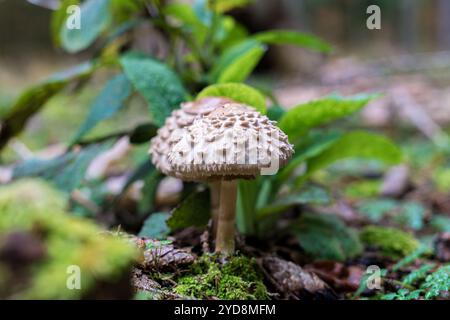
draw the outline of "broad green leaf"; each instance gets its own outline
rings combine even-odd
[[[170,231],[169,227],[167,225],[167,220],[170,216],[166,213],[162,212],[163,213],[157,212],[159,213],[152,213],[146,220],[142,228],[139,233],[139,236],[154,239],[161,240],[166,238]]]
[[[253,48],[248,51],[235,60],[230,64],[221,72],[217,81],[218,83],[237,82],[244,82],[254,69],[259,62],[266,51],[265,47],[261,45]]]
[[[270,119],[274,121],[278,121],[286,112],[286,110],[280,106],[279,105],[275,105],[267,109],[267,115],[269,118]]]
[[[391,165],[401,162],[402,154],[400,150],[392,141],[385,137],[380,135],[361,131],[352,131],[344,135],[333,143],[330,147],[323,152],[307,161],[307,172],[296,181],[300,183],[312,173],[329,165],[339,160],[347,158],[364,158],[375,159]]]
[[[41,177],[52,182],[61,190],[69,192],[80,186],[84,178],[87,169],[92,160],[98,155],[109,147],[111,143],[105,143],[101,144],[92,144],[77,152],[74,151],[66,153],[53,159],[41,159],[35,158],[25,161],[14,168],[13,177],[14,179],[26,177]]]
[[[21,132],[29,118],[43,106],[47,100],[63,89],[66,84],[65,80],[64,81],[49,82],[38,85],[28,89],[22,93],[12,106],[7,109],[6,113],[3,117],[0,129],[0,149],[13,137]]]
[[[72,145],[76,143],[99,123],[111,117],[121,109],[125,105],[125,101],[128,99],[132,92],[132,87],[127,77],[123,73],[111,78],[96,98],[90,108],[90,111],[85,121],[76,134],[72,141]]]
[[[330,45],[324,41],[315,36],[305,33],[287,30],[272,30],[255,34],[253,38],[264,43],[271,44],[282,44],[293,45],[309,49],[320,52],[329,53],[332,49]]]
[[[167,221],[167,225],[174,231],[191,226],[195,226],[202,227],[206,225],[210,218],[210,199],[209,192],[210,191],[206,190],[201,192],[195,192],[190,195],[173,210],[171,217]]]
[[[79,0],[64,0],[59,3],[59,8],[52,13],[50,25],[51,31],[52,40],[54,45],[59,46],[61,41],[60,39],[61,31],[62,27],[66,20],[67,16],[67,8],[72,5],[77,5],[79,4]]]
[[[158,184],[162,178],[162,176],[159,171],[155,168],[150,159],[147,158],[141,163],[138,166],[132,173],[126,182],[121,192],[115,200],[118,201],[126,192],[129,187],[136,181],[141,180],[144,182],[144,186],[142,190],[142,197],[138,204],[138,209],[140,214],[144,214],[148,213],[150,209],[154,207],[155,196]]]
[[[214,6],[212,9],[217,12],[222,13],[229,11],[233,9],[245,7],[255,1],[256,0],[215,0],[214,2]]]
[[[41,109],[48,100],[59,92],[68,84],[72,81],[82,79],[89,76],[93,71],[95,66],[90,63],[84,63],[77,66],[56,74],[51,77],[46,81],[25,90],[13,103],[2,116],[0,128],[0,150],[5,146],[9,139],[20,133],[23,129],[30,118]]]
[[[114,21],[117,24],[121,24],[125,22],[130,21],[137,16],[141,16],[141,11],[145,9],[146,2],[142,0],[110,0],[110,11]]]
[[[210,81],[213,83],[218,82],[225,82],[225,80],[232,82],[233,80],[232,75],[238,79],[234,82],[238,82],[245,79],[251,72],[265,51],[265,46],[256,40],[250,39],[239,43],[227,49],[214,64],[214,66],[209,74]],[[238,65],[244,68],[243,73],[239,75]],[[246,61],[251,65],[245,66],[245,61]],[[225,71],[230,67],[231,71]],[[225,73],[229,73],[229,75],[222,75]],[[221,77],[225,77],[220,81]],[[236,65],[236,68],[231,66]]]
[[[289,137],[290,141],[294,142],[299,138],[306,134],[311,128],[329,123],[333,121],[347,116],[359,110],[371,100],[374,96],[359,95],[357,96],[347,97],[331,96],[299,105],[287,111],[280,120],[279,126]]]
[[[363,215],[367,217],[370,221],[374,222],[378,222],[382,220],[385,215],[391,212],[397,208],[399,204],[394,199],[376,199],[365,201],[358,205],[358,211]]]
[[[277,185],[280,185],[290,178],[292,174],[300,165],[305,164],[307,159],[314,157],[318,155],[331,146],[341,135],[335,132],[324,133],[320,132],[318,133],[314,132],[305,138],[305,140],[295,146],[295,153],[293,158],[289,162],[276,176]]]
[[[222,84],[218,84],[209,86],[204,89],[198,94],[197,98],[199,99],[204,97],[213,96],[218,96],[227,97],[231,99],[248,105],[255,108],[258,111],[263,114],[267,113],[266,112],[266,100],[264,96],[257,90],[247,85],[240,83],[226,83]]]
[[[180,26],[190,32],[197,39],[199,43],[203,43],[206,37],[208,29],[199,18],[196,14],[191,6],[187,4],[179,3],[173,3],[164,7],[163,11],[166,15],[175,19],[180,23]]]
[[[362,252],[362,246],[355,231],[347,226],[339,219],[335,216],[331,215],[323,215],[306,213],[302,215],[292,228],[292,231],[297,238],[301,246],[312,258],[317,260],[322,259],[328,259],[332,260],[343,261],[356,256]]]
[[[149,111],[155,124],[160,126],[164,124],[165,119],[170,115],[173,110],[179,107],[180,103],[187,99],[187,93],[183,85],[178,77],[168,66],[161,62],[146,55],[132,52],[121,57],[120,61],[126,75],[134,86],[143,96],[149,104]]]
[[[157,133],[157,131],[158,127],[151,123],[146,123],[136,126],[129,136],[129,139],[130,143],[135,144],[145,143],[150,141],[150,139],[154,137]]]
[[[219,49],[223,52],[227,49],[239,43],[244,41],[248,36],[248,32],[244,26],[238,22],[231,16],[222,16],[219,20],[220,22],[218,26],[215,31],[213,38]]]
[[[73,17],[69,14],[67,15],[67,19],[62,25],[60,31],[61,44],[64,49],[72,53],[78,52],[90,46],[97,38],[109,25],[111,21],[111,16],[109,8],[109,0],[85,0],[80,6],[80,28],[70,28]]]
[[[331,201],[329,194],[322,188],[318,187],[311,187],[298,193],[288,195],[281,197],[272,203],[258,210],[258,218],[262,218],[266,216],[271,215],[285,211],[290,208],[296,205],[307,204],[325,204]]]
[[[146,172],[144,179],[144,185],[142,191],[142,197],[139,202],[138,206],[138,210],[140,214],[145,214],[152,210],[154,206],[157,188],[160,182],[163,177],[161,173],[153,166],[150,171]]]
[[[408,201],[403,204],[400,211],[398,215],[395,216],[395,220],[401,227],[405,226],[413,230],[417,231],[423,228],[424,222],[424,218],[426,209],[424,207],[421,203],[414,201]]]
[[[254,235],[255,231],[256,217],[256,212],[255,212],[257,200],[258,199],[260,184],[260,178],[252,180],[243,180],[239,181],[238,187],[238,191],[236,205],[236,220],[238,229],[242,234],[249,235]]]
[[[208,5],[209,0],[195,0],[193,4],[193,9],[197,17],[201,20],[203,24],[209,27],[213,26],[212,25],[213,17],[213,11],[211,11]]]
[[[450,232],[450,217],[443,215],[436,215],[435,213],[431,219],[430,224],[433,228],[434,229],[440,232]]]

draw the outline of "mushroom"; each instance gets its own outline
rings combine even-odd
[[[178,178],[182,178],[177,171],[173,169],[167,159],[167,155],[172,145],[179,141],[185,133],[185,127],[191,125],[196,117],[206,115],[225,104],[233,101],[224,97],[206,97],[193,102],[186,102],[181,104],[181,108],[172,112],[171,116],[166,119],[164,126],[159,129],[156,136],[151,140],[151,144],[149,152],[152,157],[152,161],[156,168],[166,175]],[[214,235],[217,221],[220,186],[220,181],[213,181],[209,183],[211,194],[211,202],[213,226],[213,233]]]
[[[293,153],[292,145],[288,141],[287,136],[277,127],[275,122],[246,105],[235,103],[228,103],[221,107],[216,109],[207,115],[195,119],[191,125],[185,128],[186,133],[171,149],[168,155],[168,160],[172,168],[185,180],[192,180],[221,181],[219,212],[219,216],[216,237],[216,251],[228,255],[234,253],[235,213],[238,179],[252,179],[269,169],[275,164],[277,170],[289,160]]]

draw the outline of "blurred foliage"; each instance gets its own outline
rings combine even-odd
[[[329,216],[314,214],[303,214],[297,222],[293,226],[294,232],[302,248],[315,259],[327,259],[340,261],[344,261],[354,257],[362,252],[362,245],[355,230],[349,228],[335,216]]]
[[[7,186],[0,187],[0,251],[3,252],[0,262],[0,296],[30,299],[69,299],[85,297],[101,283],[117,283],[131,266],[138,254],[135,248],[119,239],[109,235],[100,236],[101,229],[92,223],[74,217],[70,217],[65,210],[66,202],[65,196],[42,181],[38,180],[23,180]],[[78,266],[81,271],[81,290],[69,290],[67,286],[68,272],[68,267],[73,265]],[[9,239],[18,239],[16,243],[11,243]],[[24,278],[27,286],[23,288]]]

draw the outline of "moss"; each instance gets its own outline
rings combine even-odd
[[[196,262],[192,266],[188,273],[178,279],[178,283],[174,290],[178,294],[192,297],[200,299],[206,299],[210,297],[216,297],[220,299],[227,300],[268,299],[268,294],[265,286],[262,281],[262,276],[259,272],[258,267],[254,259],[250,259],[241,255],[237,255],[231,258],[223,265],[218,261],[218,257],[214,255],[205,255]]]
[[[380,181],[376,181],[371,180],[367,181],[357,181],[352,183],[345,188],[345,195],[349,198],[356,199],[365,198],[369,198],[377,196],[379,192],[380,186]]]
[[[411,253],[419,247],[419,243],[413,236],[398,229],[392,228],[373,226],[367,226],[361,232],[360,237],[362,241],[368,245],[374,246],[380,249],[383,254],[389,257],[396,258],[403,257]]]
[[[83,219],[70,216],[65,210],[65,197],[42,181],[35,179],[19,181],[9,185],[0,187],[0,233],[5,237],[14,232],[18,232],[36,235],[42,242],[45,249],[45,256],[37,261],[32,261],[27,268],[29,274],[25,286],[21,286],[18,291],[6,293],[18,298],[43,299],[72,299],[82,297],[95,287],[96,281],[114,282],[120,279],[138,255],[137,249],[123,240],[110,236],[100,236],[101,229],[93,223]],[[81,290],[68,290],[66,283],[68,277],[67,268],[72,265],[79,266],[81,271]],[[12,280],[7,278],[0,279],[0,283]],[[4,245],[0,236],[0,248]],[[0,267],[6,268],[9,266],[3,265],[0,261]]]

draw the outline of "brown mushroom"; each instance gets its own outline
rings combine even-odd
[[[171,166],[167,159],[167,155],[172,145],[179,141],[185,133],[185,127],[191,125],[196,117],[206,115],[227,103],[233,102],[229,99],[224,97],[206,97],[193,102],[182,103],[181,108],[172,112],[171,116],[166,119],[164,126],[159,129],[156,136],[151,140],[151,144],[149,152],[151,155],[153,164],[163,173],[166,175],[178,178],[182,178]],[[211,203],[213,222],[213,234],[215,234],[215,229],[217,220],[220,188],[220,181],[213,181],[209,183],[211,191]]]
[[[186,133],[171,149],[168,155],[168,160],[172,168],[185,180],[196,180],[221,181],[219,216],[216,237],[216,251],[228,255],[234,253],[235,212],[237,188],[237,178],[251,179],[261,174],[261,170],[269,170],[275,162],[277,169],[285,164],[292,156],[293,150],[285,134],[277,127],[275,122],[246,105],[231,103],[218,108],[205,116],[195,119],[191,126],[186,127]]]

